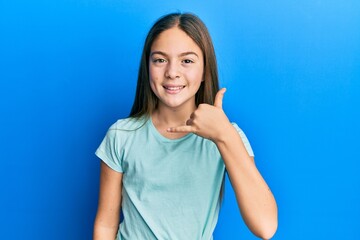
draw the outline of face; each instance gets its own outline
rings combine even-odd
[[[161,33],[153,43],[151,49],[149,63],[149,69],[150,83],[152,90],[159,100],[159,108],[164,107],[176,109],[181,108],[189,108],[192,112],[195,108],[195,96],[203,80],[203,73],[204,69],[203,54],[198,45],[183,31],[176,26]]]

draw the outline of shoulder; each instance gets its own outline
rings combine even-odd
[[[120,119],[113,123],[108,130],[104,139],[104,141],[107,145],[112,146],[112,144],[115,148],[122,147],[124,143],[126,143],[128,139],[134,137],[138,131],[137,130],[141,129],[146,123],[146,119],[144,118],[123,118],[125,119]]]
[[[239,132],[240,135],[244,134],[244,133],[241,128],[236,124],[238,123],[232,122],[231,123],[235,129]]]
[[[235,122],[231,122],[231,123],[233,126],[237,131],[243,140],[244,140],[248,141],[246,136],[244,132]]]
[[[144,126],[148,119],[147,117],[136,118],[130,117],[128,118],[121,119],[117,120],[114,124],[113,123],[109,129],[110,132],[110,130],[115,131],[134,131],[139,129],[143,126]]]
[[[238,132],[247,151],[250,156],[254,156],[254,154],[252,148],[248,139],[246,135],[243,131],[235,122],[231,122],[231,123],[237,131]]]

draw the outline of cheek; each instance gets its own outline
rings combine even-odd
[[[201,84],[201,83],[203,80],[203,76],[204,76],[202,68],[198,68],[200,69],[195,69],[192,71],[188,73],[189,78],[191,78],[193,83],[196,84]]]
[[[156,82],[157,77],[156,73],[152,67],[150,65],[149,70],[149,77],[150,85],[152,85],[155,80]]]
[[[151,68],[150,66],[149,71],[149,75],[150,81],[159,81],[161,74],[160,70],[156,68]]]
[[[152,91],[156,96],[158,94],[155,94],[159,91],[157,91],[158,87],[157,88],[158,84],[157,83],[159,82],[158,77],[150,74],[150,71],[149,74],[149,81],[150,87]]]
[[[156,80],[150,75],[149,81],[151,89],[154,91],[155,86],[155,82]]]

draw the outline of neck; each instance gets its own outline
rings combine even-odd
[[[159,105],[152,115],[153,121],[161,125],[176,126],[185,125],[186,121],[190,118],[190,115],[194,112],[196,108],[195,104],[187,107],[171,108],[165,106]]]

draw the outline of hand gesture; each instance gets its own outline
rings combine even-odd
[[[167,129],[168,132],[181,133],[188,133],[192,132],[200,136],[211,140],[215,142],[220,140],[229,126],[232,126],[222,108],[222,102],[224,94],[227,89],[223,88],[218,91],[215,97],[215,101],[213,106],[208,104],[200,104],[196,110],[192,113],[187,121],[185,126],[172,127]]]

